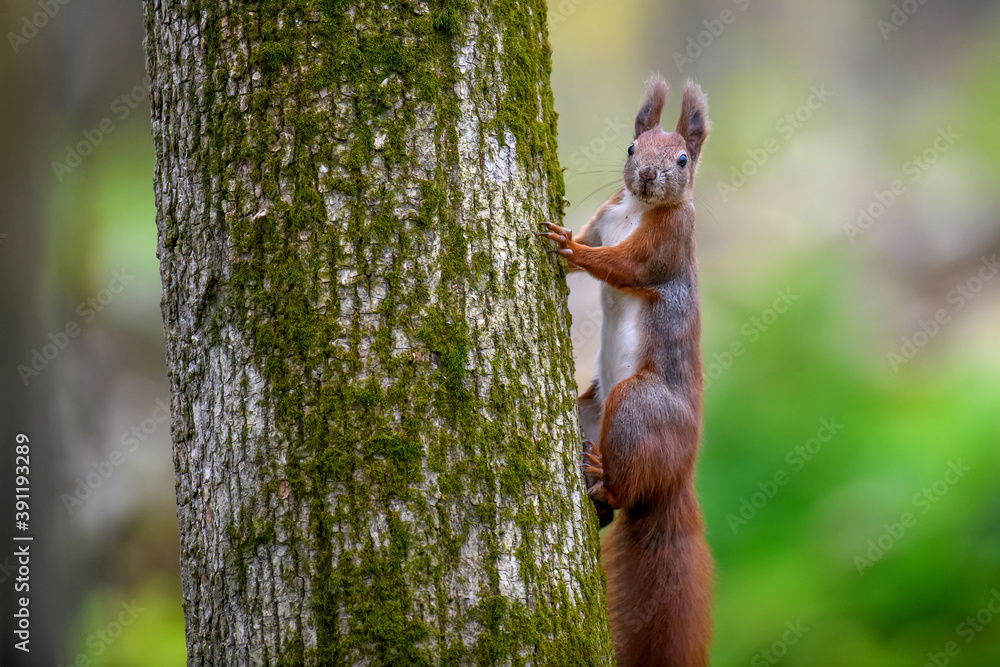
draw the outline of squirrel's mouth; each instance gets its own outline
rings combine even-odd
[[[655,203],[662,195],[661,189],[655,181],[641,181],[640,183],[633,185],[630,189],[635,196],[646,203]]]

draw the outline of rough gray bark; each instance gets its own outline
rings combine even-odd
[[[147,45],[157,163],[155,181],[166,342],[173,395],[173,424],[189,664],[610,664],[611,656],[595,522],[579,471],[580,441],[562,270],[531,231],[562,214],[562,180],[556,157],[544,1],[402,0],[376,4],[323,0],[203,3],[198,0],[146,0]]]

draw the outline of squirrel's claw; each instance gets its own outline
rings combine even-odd
[[[564,256],[569,256],[573,254],[573,250],[567,246],[572,243],[572,231],[549,222],[539,223],[550,231],[535,234],[538,236],[547,238],[558,244],[559,248],[549,251]]]
[[[588,494],[592,495],[603,488],[603,469],[601,452],[598,445],[590,441],[584,441],[584,448],[582,466],[582,470],[585,477]]]
[[[572,231],[568,229],[547,221],[540,222],[540,224],[548,229],[552,233],[568,241],[572,239]]]
[[[613,520],[614,510],[617,505],[617,501],[613,494],[606,488],[603,480],[604,475],[601,450],[596,443],[589,441],[584,441],[584,447],[582,468],[585,479],[586,490],[594,505],[602,528],[608,525]]]

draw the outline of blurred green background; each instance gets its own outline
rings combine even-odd
[[[1000,278],[1000,116],[1000,5],[994,1],[805,2],[554,0],[549,4],[554,86],[569,207],[566,224],[577,229],[617,187],[644,79],[658,70],[679,90],[685,78],[696,77],[709,95],[713,130],[698,174],[699,252],[708,389],[699,489],[717,564],[715,665],[1000,665]],[[3,52],[0,263],[4,319],[0,327],[4,436],[31,425],[40,474],[52,481],[41,556],[53,575],[36,592],[53,602],[53,659],[68,665],[82,656],[94,665],[180,665],[184,655],[169,426],[158,417],[158,401],[167,399],[156,259],[149,110],[131,91],[144,84],[141,10],[126,0],[72,0],[30,39]],[[584,387],[592,376],[600,314],[593,280],[570,276],[579,380]],[[83,329],[38,375],[25,379],[15,370],[71,320]],[[69,172],[56,167],[87,130],[101,140]],[[37,4],[13,0],[0,11],[8,35]],[[123,460],[91,490],[85,481],[118,450]],[[116,269],[134,277],[120,292],[107,292]],[[679,111],[676,93],[663,116],[670,130]],[[101,307],[89,322],[80,313],[90,298]],[[116,630],[124,605],[141,610]]]

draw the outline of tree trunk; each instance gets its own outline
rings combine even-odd
[[[336,0],[146,0],[147,44],[157,165],[155,181],[167,354],[170,373],[189,664],[610,664],[611,654],[595,520],[579,471],[581,450],[562,269],[532,234],[541,220],[561,220],[563,188],[556,150],[543,0],[394,0],[377,4]]]

